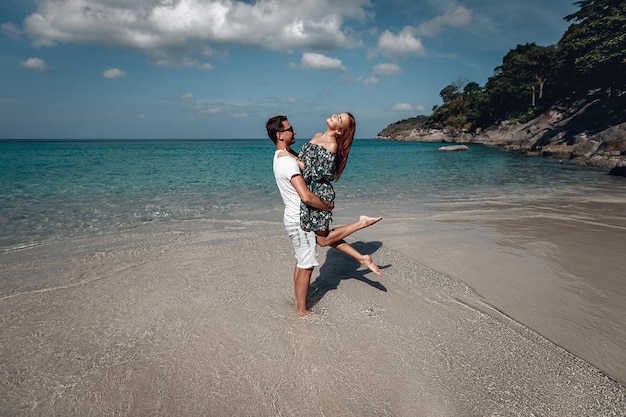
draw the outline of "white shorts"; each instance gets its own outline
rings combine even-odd
[[[285,226],[288,234],[292,241],[295,252],[295,256],[297,260],[297,267],[301,269],[309,269],[318,266],[316,236],[314,232],[307,232],[303,231],[298,223],[295,223]]]

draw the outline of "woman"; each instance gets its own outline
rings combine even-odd
[[[311,191],[324,200],[334,202],[335,192],[331,182],[340,178],[346,166],[350,150],[354,139],[356,124],[354,117],[349,113],[334,114],[326,120],[327,128],[324,133],[317,133],[309,142],[302,146],[298,159],[304,179]],[[332,220],[332,212],[318,209],[301,202],[301,210],[300,225],[303,230],[315,232],[318,245],[323,246],[331,246],[354,258],[361,264],[381,277],[382,273],[370,256],[361,254],[343,240],[347,236],[359,230],[377,223],[383,217],[370,217],[362,215],[357,222],[330,229],[330,224]]]

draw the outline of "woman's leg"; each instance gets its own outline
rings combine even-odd
[[[383,219],[380,217],[370,217],[363,215],[361,215],[358,221],[351,223],[347,225],[339,226],[329,231],[317,232],[317,244],[322,247],[329,246],[333,246],[334,243],[338,243],[348,236],[357,231],[370,226]]]
[[[341,240],[330,245],[330,246],[351,257],[355,259],[362,266],[367,268],[378,276],[382,276],[382,272],[378,266],[373,262],[372,256],[362,254],[355,249],[345,241]]]

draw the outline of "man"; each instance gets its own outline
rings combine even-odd
[[[306,232],[301,229],[299,224],[300,214],[300,202],[302,201],[309,205],[322,210],[330,210],[334,209],[334,203],[322,200],[309,190],[302,176],[297,162],[292,157],[278,157],[280,150],[294,153],[289,146],[295,143],[295,136],[296,132],[291,125],[286,116],[279,115],[269,119],[266,125],[268,135],[275,145],[276,149],[273,162],[273,168],[275,179],[285,206],[283,219],[285,227],[292,241],[295,251],[297,262],[294,272],[294,283],[297,313],[302,317],[311,313],[306,304],[310,281],[314,267],[318,266],[316,250],[316,236],[314,232]]]
[[[273,161],[273,168],[275,179],[285,206],[283,219],[285,227],[293,243],[297,262],[294,272],[294,283],[297,313],[302,316],[311,314],[306,302],[312,274],[314,267],[318,266],[316,250],[316,232],[304,232],[300,226],[300,202],[322,210],[333,211],[334,203],[323,200],[309,190],[295,159],[290,157],[280,157],[279,154],[283,151],[294,154],[290,147],[295,141],[295,131],[285,115],[279,115],[269,119],[266,124],[266,130],[276,149]],[[380,276],[381,272],[370,256],[361,254],[342,239],[354,232],[377,222],[381,218],[370,218],[362,215],[357,222],[341,227],[341,231],[329,245],[352,257],[361,264]]]

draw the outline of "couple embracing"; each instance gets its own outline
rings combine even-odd
[[[294,272],[296,307],[298,315],[303,316],[311,314],[307,306],[307,297],[311,278],[314,267],[319,265],[317,261],[316,245],[332,247],[352,257],[363,266],[380,276],[382,272],[369,255],[362,254],[342,239],[353,233],[380,221],[383,217],[370,217],[362,215],[356,222],[330,229],[335,193],[331,182],[339,179],[345,168],[354,138],[356,127],[355,118],[349,113],[334,114],[327,119],[325,132],[316,134],[310,141],[303,145],[298,156],[291,148],[295,141],[296,132],[286,116],[280,115],[270,118],[266,124],[268,136],[274,142],[276,149],[273,161],[273,168],[275,179],[285,206],[283,222],[294,246],[297,262]]]

